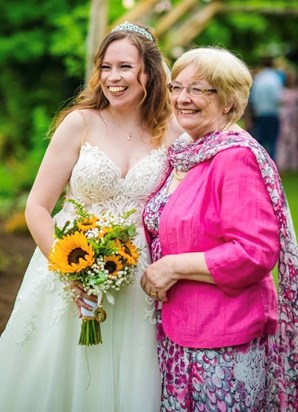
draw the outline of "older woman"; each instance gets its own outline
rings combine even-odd
[[[290,215],[276,167],[264,149],[245,131],[235,124],[241,117],[246,106],[252,81],[248,68],[241,60],[227,50],[215,48],[199,48],[187,52],[174,64],[170,88],[173,109],[180,125],[186,132],[169,149],[170,171],[162,186],[149,201],[144,214],[154,262],[147,269],[141,281],[144,292],[157,299],[158,333],[158,354],[162,379],[161,411],[296,411],[297,405],[297,284],[298,252]],[[279,258],[279,300],[271,272]]]

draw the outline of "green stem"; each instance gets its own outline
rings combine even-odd
[[[102,339],[100,323],[98,322],[94,319],[82,319],[81,330],[81,332],[78,344],[86,346],[95,345],[102,343]]]

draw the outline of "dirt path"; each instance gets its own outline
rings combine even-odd
[[[10,234],[4,233],[0,225],[0,334],[2,333],[8,320],[14,305],[15,299],[27,266],[33,252],[35,245],[29,233],[15,234]]]

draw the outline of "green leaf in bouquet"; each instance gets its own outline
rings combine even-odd
[[[94,284],[95,285],[99,285],[103,283],[106,279],[106,273],[102,272],[99,272],[96,276],[96,278],[94,278],[90,279],[90,283]]]
[[[54,229],[55,233],[55,236],[58,238],[62,238],[65,234],[67,228],[70,224],[71,223],[70,221],[66,221],[62,229],[60,229],[56,224]]]
[[[133,224],[131,224],[131,225],[127,227],[127,233],[129,238],[135,237],[137,232],[136,230],[136,226]]]

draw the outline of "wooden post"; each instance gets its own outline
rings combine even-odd
[[[107,32],[108,6],[108,0],[91,0],[89,25],[88,29],[86,51],[86,59],[85,80],[86,84],[90,77],[92,71],[93,65],[93,60],[97,49],[100,44],[104,38]]]
[[[128,12],[115,21],[113,23],[111,27],[109,28],[111,29],[120,24],[126,21],[130,22],[129,23],[138,21],[138,20],[146,14],[159,0],[143,0],[138,3],[134,8],[134,9]]]
[[[223,3],[220,1],[215,1],[201,9],[195,14],[190,17],[180,28],[175,30],[175,35],[170,36],[171,40],[171,47],[176,46],[184,46],[189,44],[193,38],[195,38],[204,28],[213,17],[217,13],[224,7]]]
[[[185,14],[186,14],[188,10],[192,7],[197,4],[198,0],[184,0],[176,6],[169,12],[163,17],[159,19],[159,20],[156,27],[156,36],[161,37],[167,30],[171,29],[171,26]]]

